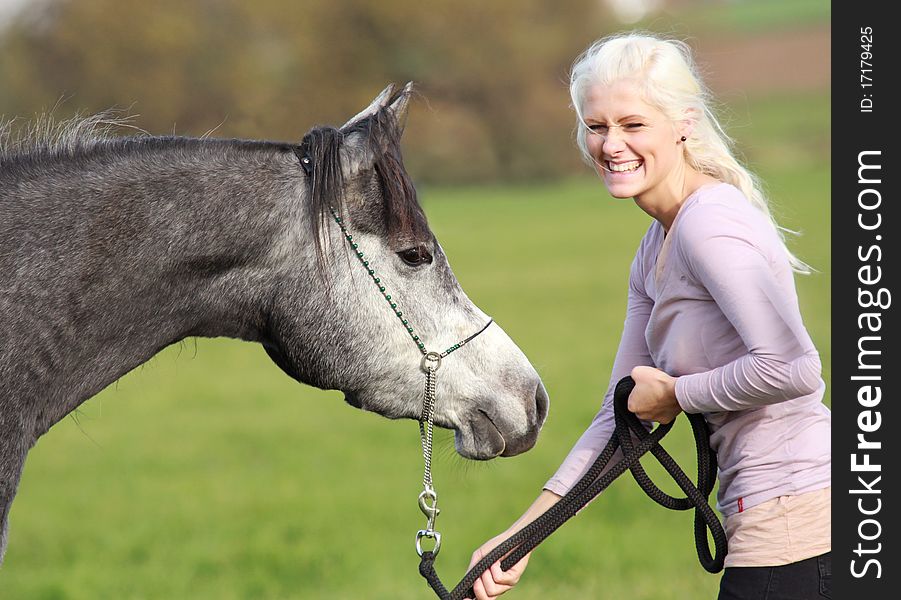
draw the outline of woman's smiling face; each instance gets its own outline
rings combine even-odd
[[[588,126],[587,147],[610,194],[617,198],[635,198],[653,191],[667,182],[677,166],[681,165],[683,148],[680,144],[681,133],[677,132],[675,124],[661,111],[644,101],[636,83],[628,80],[620,80],[608,86],[595,85],[588,88],[582,108],[584,126]]]

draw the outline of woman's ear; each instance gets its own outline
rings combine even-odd
[[[699,111],[694,108],[689,108],[684,111],[682,119],[676,122],[676,134],[684,139],[690,137],[695,125],[699,119]]]

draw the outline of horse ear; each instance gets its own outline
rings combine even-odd
[[[394,122],[398,136],[403,132],[409,105],[409,99],[412,92],[412,82],[408,82],[402,89],[394,84],[388,85],[368,106],[346,122],[340,129],[346,131],[353,127],[357,122],[376,113],[384,108],[388,108]]]
[[[402,87],[392,84],[387,87],[371,102],[369,106],[351,119],[341,127],[343,146],[347,148],[347,160],[344,165],[346,177],[372,165],[386,151],[395,151],[404,128],[412,89],[412,82]]]
[[[376,113],[384,107],[392,96],[396,87],[395,84],[389,84],[368,106],[346,122],[340,129],[344,131],[352,127],[357,122]]]
[[[391,96],[389,100],[388,108],[393,119],[398,139],[402,135],[406,124],[413,84],[412,82],[408,82],[403,88]]]

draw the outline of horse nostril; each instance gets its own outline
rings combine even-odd
[[[542,382],[539,381],[537,387],[535,396],[536,402],[536,408],[537,426],[541,426],[544,422],[547,416],[549,408],[549,398]]]

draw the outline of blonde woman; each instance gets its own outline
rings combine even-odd
[[[551,507],[580,478],[609,439],[614,428],[612,402],[614,385],[627,374],[637,383],[629,398],[629,410],[644,420],[669,423],[682,411],[705,415],[719,463],[717,507],[724,516],[729,546],[718,599],[831,598],[830,479],[830,412],[822,403],[824,389],[819,356],[802,322],[792,275],[808,272],[808,267],[789,252],[755,178],[733,157],[728,139],[716,120],[686,44],[645,34],[632,33],[598,40],[578,58],[572,70],[570,91],[577,118],[577,144],[587,162],[595,169],[613,198],[629,198],[652,219],[631,265],[626,318],[607,393],[598,414],[531,507],[509,528],[474,552],[472,565],[501,541]],[[528,562],[528,556],[505,573],[496,562],[473,586],[477,600],[495,598],[516,584]]]

